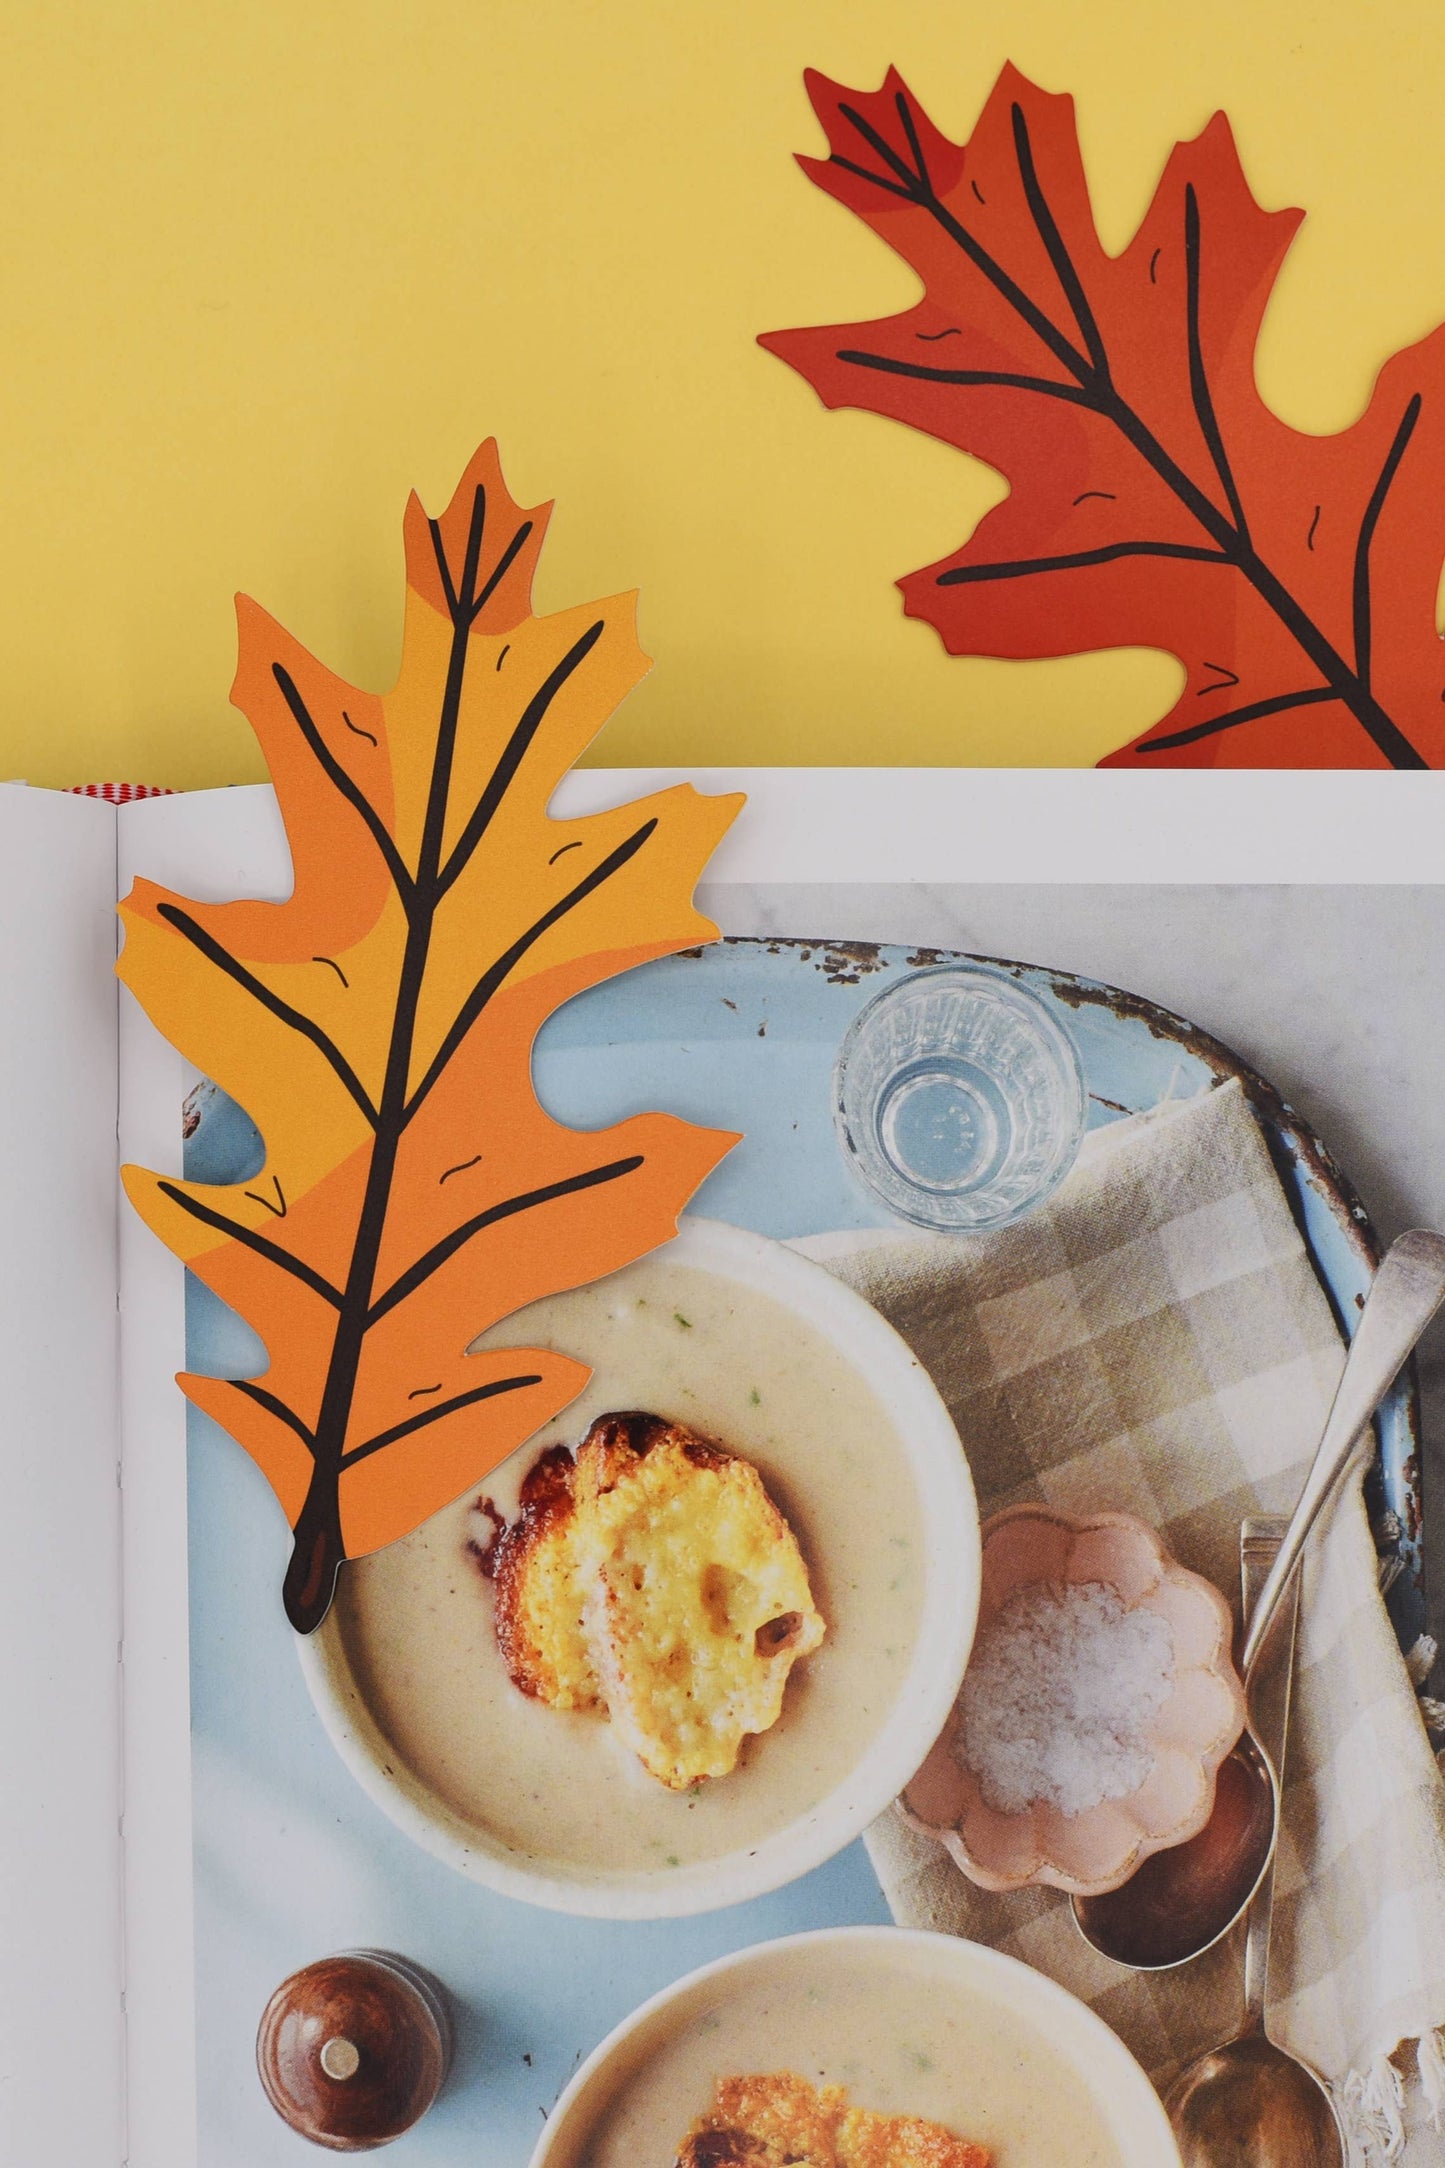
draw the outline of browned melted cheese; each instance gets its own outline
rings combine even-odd
[[[523,1692],[560,1710],[605,1709],[615,1728],[651,1775],[672,1790],[729,1772],[745,1740],[778,1722],[789,1673],[825,1636],[796,1539],[751,1464],[690,1429],[639,1411],[602,1416],[592,1425],[575,1456],[556,1446],[540,1457],[523,1484],[518,1518],[498,1539],[492,1557],[498,1642],[511,1679]]]

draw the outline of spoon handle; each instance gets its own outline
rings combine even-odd
[[[1264,1644],[1264,1654],[1251,1681],[1251,1722],[1256,1738],[1275,1770],[1281,1803],[1292,1687],[1300,1581],[1295,1577]],[[1244,1964],[1245,2030],[1263,2031],[1267,1992],[1274,1881],[1279,1839],[1277,1826],[1274,1847],[1249,1909]],[[1240,1545],[1243,1614],[1247,1625],[1253,1619],[1288,1527],[1283,1518],[1260,1516],[1246,1518],[1241,1524]]]
[[[1445,1295],[1445,1236],[1424,1229],[1403,1234],[1390,1248],[1375,1275],[1348,1352],[1346,1363],[1319,1445],[1275,1561],[1247,1624],[1240,1666],[1247,1681],[1276,1608],[1319,1513],[1348,1466],[1360,1437]]]

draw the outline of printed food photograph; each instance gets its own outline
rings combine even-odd
[[[23,795],[98,799],[101,914],[83,918],[115,1016],[117,1549],[115,1906],[128,2168],[274,2168],[389,2148],[406,2168],[1435,2168],[1445,2161],[1445,1600],[1440,1596],[1445,1374],[1445,856],[1420,864],[1445,747],[1445,275],[1434,24],[1228,1],[1197,22],[1141,0],[1087,22],[1052,0],[962,14],[753,0],[713,24],[646,0],[282,21],[272,0],[201,47],[174,0],[156,0],[157,92],[113,29],[23,62],[85,196],[58,195],[22,89],[16,349],[25,421],[12,594],[13,697],[49,736]],[[94,162],[110,79],[151,118],[111,173]],[[55,568],[85,529],[85,610]],[[185,2137],[155,2142],[166,2065]],[[1007,770],[971,801],[953,771]]]

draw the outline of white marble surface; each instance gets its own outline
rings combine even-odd
[[[1101,979],[1150,998],[1210,1031],[1271,1080],[1315,1129],[1356,1185],[1383,1241],[1418,1223],[1445,1228],[1445,886],[959,885],[717,885],[699,897],[727,933],[812,935],[947,947],[1061,968]],[[1445,1642],[1445,1326],[1437,1320],[1421,1351],[1425,1438],[1426,1566],[1433,1631]]]

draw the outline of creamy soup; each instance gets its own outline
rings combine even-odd
[[[559,1349],[588,1361],[595,1374],[581,1398],[474,1493],[394,1545],[345,1569],[333,1614],[349,1668],[374,1721],[412,1777],[452,1811],[528,1864],[607,1873],[683,1867],[734,1852],[791,1823],[838,1786],[882,1723],[914,1656],[923,1592],[923,1547],[915,1484],[891,1418],[842,1354],[773,1297],[711,1271],[674,1263],[665,1252],[595,1285],[532,1305],[482,1343]],[[602,1715],[563,1713],[527,1698],[509,1682],[495,1639],[492,1590],[476,1563],[479,1494],[510,1519],[522,1478],[544,1444],[578,1441],[599,1413],[640,1408],[696,1428],[753,1462],[798,1538],[828,1638],[792,1672],[778,1725],[746,1743],[737,1770],[679,1795],[645,1774]]]
[[[774,1952],[733,1979],[724,1973],[630,2073],[620,2056],[617,2089],[568,2122],[547,2159],[547,2168],[669,2168],[694,2119],[709,2110],[717,2077],[790,2070],[814,2083],[846,2086],[850,2104],[891,2115],[919,2115],[992,2149],[995,2168],[1127,2168],[1159,2157],[1143,2147],[1125,2152],[1111,2135],[1103,2103],[1037,2024],[984,1992],[873,1946],[866,1954],[806,1946]]]

